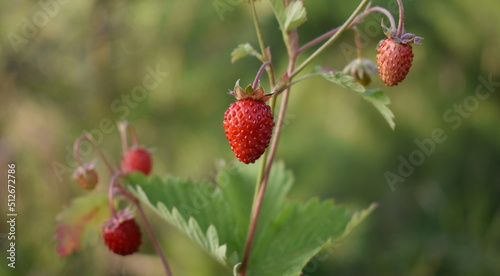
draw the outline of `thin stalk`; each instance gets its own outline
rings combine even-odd
[[[254,80],[252,87],[255,91],[257,89],[260,81],[260,79],[265,68],[271,64],[270,62],[265,62],[261,67],[257,73]]]
[[[122,144],[122,148],[123,154],[126,154],[128,147],[127,132],[128,122],[124,121],[120,122],[119,121],[118,126],[119,130]]]
[[[362,50],[360,38],[359,32],[357,28],[355,27],[352,28],[352,29],[354,33],[356,46],[357,50],[358,59],[361,60],[362,58]]]
[[[84,165],[81,159],[78,151],[80,143],[86,140],[89,141],[96,151],[105,164],[110,175],[114,175],[114,171],[112,168],[110,164],[98,146],[90,135],[86,134],[87,135],[82,136],[76,140],[73,147],[73,151],[78,164],[83,166]]]
[[[347,29],[361,11],[363,8],[370,0],[363,0],[358,6],[357,8],[344,24],[340,27],[336,33],[332,36],[310,56],[301,64],[289,75],[290,79],[297,75],[299,73],[315,58],[329,46],[338,38],[343,31]]]
[[[268,66],[262,66],[254,81],[253,88],[256,89],[257,87],[256,81],[260,78],[262,68],[265,68],[269,78],[271,88],[272,90],[275,86],[274,68],[266,52],[266,49],[262,31],[256,9],[254,1],[251,1],[252,14],[261,53],[262,60],[261,61]],[[267,158],[267,149],[261,158],[261,167],[258,174],[254,196],[254,201],[255,201],[259,191],[261,182],[262,182],[263,174]],[[273,115],[274,113],[276,98],[277,97],[273,96],[270,101],[271,111]]]
[[[146,230],[146,232],[150,239],[156,252],[160,258],[164,269],[167,276],[172,276],[172,273],[169,267],[168,263],[157,238],[153,231],[151,226],[138,199],[130,192],[123,187],[123,185],[119,185],[120,190],[121,194],[131,202],[132,202],[137,209],[140,217]]]
[[[285,89],[279,114],[276,129],[269,152],[268,161],[260,163],[266,164],[262,179],[262,181],[257,190],[257,195],[254,199],[252,209],[251,221],[244,252],[241,269],[240,276],[246,276],[246,269],[248,265],[250,254],[256,230],[264,196],[273,162],[277,147],[287,107],[290,91],[289,87]],[[297,56],[294,54],[289,56],[289,64],[287,72],[292,72],[295,65]],[[265,167],[261,164],[261,168]],[[294,53],[295,51],[290,52]]]
[[[360,14],[353,20],[349,26],[349,28],[354,25],[359,23],[363,18],[370,14],[374,12],[380,12],[384,14],[389,20],[391,25],[391,29],[395,29],[396,26],[394,18],[390,12],[387,9],[377,6],[373,7],[367,8],[364,12]],[[300,47],[298,51],[300,53],[317,44],[324,40],[328,39],[339,31],[340,27],[337,27],[321,35]]]
[[[113,218],[117,216],[117,215],[114,203],[114,199],[115,185],[119,176],[121,176],[121,174],[120,172],[116,172],[113,176],[109,186],[108,193],[108,200],[111,216]]]
[[[399,20],[397,32],[397,37],[401,37],[401,36],[404,31],[404,9],[403,5],[402,0],[397,0],[399,8]]]

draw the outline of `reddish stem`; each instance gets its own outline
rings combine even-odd
[[[262,64],[262,65],[257,73],[253,83],[252,87],[255,91],[257,89],[263,72],[267,66],[271,65],[271,63],[270,62],[266,62]]]
[[[240,272],[240,276],[246,276],[246,271],[248,264],[255,234],[262,205],[272,165],[277,148],[282,127],[287,107],[290,90],[290,86],[284,90],[284,92],[276,128],[272,143],[270,149],[266,168],[260,189],[255,203],[252,209],[251,223],[248,234]],[[296,49],[295,47],[289,57],[289,63],[287,73],[290,74],[294,69],[297,57],[296,53]],[[297,32],[294,30],[290,32]]]
[[[397,32],[397,37],[401,37],[404,31],[404,9],[403,5],[402,0],[397,0],[399,8],[399,20]]]
[[[116,217],[116,212],[113,200],[115,191],[115,187],[120,190],[121,195],[130,201],[137,209],[147,233],[153,245],[156,252],[161,260],[164,269],[167,276],[173,276],[165,256],[162,250],[158,240],[155,235],[149,222],[139,201],[131,192],[124,188],[122,184],[117,181],[118,177],[122,176],[122,173],[118,171],[113,177],[110,184],[108,197],[109,201],[110,209],[112,217]]]
[[[348,27],[349,28],[357,24],[365,17],[370,14],[374,12],[380,12],[387,16],[390,22],[392,30],[395,28],[395,21],[392,15],[389,11],[384,8],[377,6],[371,7],[366,9],[363,13],[359,14]],[[337,27],[321,35],[316,38],[305,44],[296,51],[299,53],[301,53],[311,47],[329,38],[339,31],[341,27]]]
[[[114,174],[114,171],[104,155],[98,146],[90,135],[86,134],[86,135],[79,137],[75,142],[73,148],[74,153],[77,163],[81,166],[85,165],[84,164],[81,159],[79,153],[79,147],[81,143],[81,142],[86,141],[84,140],[89,141],[96,151],[105,164],[111,176],[112,175]]]

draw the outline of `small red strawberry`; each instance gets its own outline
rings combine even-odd
[[[274,126],[273,116],[271,112],[270,106],[265,103],[271,96],[264,94],[264,90],[260,86],[254,90],[250,85],[244,90],[237,83],[233,91],[229,92],[237,98],[237,101],[231,104],[225,113],[223,124],[226,136],[229,141],[232,150],[240,161],[247,164],[255,162],[265,151],[269,144]]]
[[[414,55],[412,51],[412,43],[418,44],[422,38],[410,33],[405,33],[401,23],[396,30],[390,30],[384,26],[387,38],[378,44],[377,55],[377,60],[378,70],[380,77],[385,84],[389,86],[394,86],[403,81],[411,68]]]
[[[150,173],[152,166],[152,161],[150,153],[145,149],[141,147],[132,147],[127,149],[123,157],[121,162],[122,166],[122,170],[126,173],[130,173],[132,172],[139,171],[147,175]]]
[[[104,241],[107,246],[111,251],[115,253],[123,256],[132,254],[138,251],[139,247],[141,243],[141,232],[138,225],[132,217],[126,215],[124,216],[120,214],[116,217],[112,218],[107,221],[103,229],[103,235]]]
[[[88,163],[80,166],[76,169],[73,175],[73,178],[79,183],[81,187],[87,190],[91,190],[95,188],[95,187],[98,182],[98,175],[95,169],[94,163]]]

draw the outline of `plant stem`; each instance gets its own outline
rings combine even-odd
[[[117,215],[114,203],[114,199],[115,185],[119,176],[121,176],[121,174],[120,172],[116,172],[113,176],[109,186],[108,193],[108,199],[109,207],[112,219],[113,218]]]
[[[128,148],[127,133],[128,122],[126,121],[121,121],[123,122],[119,122],[118,125],[119,130],[122,144],[122,149],[124,156],[126,153]]]
[[[253,90],[256,90],[258,87],[260,80],[262,74],[264,69],[272,63],[268,62],[265,62],[261,67],[256,75],[252,86]]]
[[[75,141],[73,148],[73,150],[76,160],[78,164],[83,166],[84,165],[81,159],[78,151],[80,143],[86,140],[89,141],[96,151],[105,164],[110,175],[111,175],[115,174],[110,164],[98,146],[90,135],[86,134],[82,136]]]
[[[265,192],[277,147],[287,107],[290,89],[290,86],[284,90],[280,111],[277,122],[276,130],[269,151],[265,153],[269,155],[267,160],[263,160],[261,164],[261,169],[258,175],[263,177],[256,187],[256,197],[254,194],[253,206],[252,204],[251,220],[243,257],[240,275],[245,276],[250,256],[252,246],[264,197]],[[296,43],[286,45],[289,50],[289,63],[287,73],[292,72],[295,65],[297,56],[296,53]],[[296,30],[293,30],[283,36],[293,35],[297,36]],[[290,39],[285,39],[285,44],[289,43]]]
[[[397,37],[401,37],[401,36],[404,31],[404,9],[403,5],[402,0],[397,0],[399,8],[399,20],[397,32]]]
[[[137,209],[145,227],[146,232],[150,239],[156,252],[160,258],[164,269],[167,276],[172,276],[172,273],[169,267],[168,263],[157,238],[153,231],[151,226],[138,199],[129,191],[122,186],[124,185],[119,185],[120,191],[125,198],[132,202]]]
[[[371,12],[377,11],[382,13],[389,19],[391,27],[391,28],[393,31],[396,27],[395,21],[393,16],[387,9],[377,6],[373,7],[372,7],[368,10]]]
[[[367,8],[364,12],[360,14],[350,23],[349,28],[354,25],[359,23],[363,18],[370,14],[374,12],[380,12],[384,14],[389,20],[391,25],[391,29],[395,29],[395,22],[394,18],[390,12],[386,9],[378,6]],[[300,47],[298,51],[300,53],[315,45],[324,40],[329,38],[333,35],[337,33],[341,27],[337,27],[321,35]]]
[[[362,58],[362,50],[360,38],[359,32],[356,27],[355,25],[352,29],[354,33],[356,46],[357,50],[358,59],[361,60]]]
[[[332,36],[310,56],[301,64],[290,74],[289,75],[290,79],[297,75],[302,70],[315,58],[329,46],[339,37],[342,32],[348,28],[363,8],[370,0],[363,0],[358,6],[354,12],[341,27],[337,30],[333,36]]]
[[[142,207],[138,201],[135,204],[135,205],[139,213],[144,225],[146,229],[146,231],[154,247],[156,252],[160,258],[166,274],[168,276],[172,276],[172,273],[170,269],[166,259],[157,239],[147,218]]]
[[[350,26],[362,9],[370,0],[363,0],[358,7],[344,24],[336,30],[332,37],[319,48],[296,69],[295,68],[297,57],[300,52],[298,48],[298,35],[296,29],[287,32],[282,30],[283,39],[287,49],[289,57],[289,64],[286,72],[288,76],[284,91],[276,128],[270,148],[264,155],[264,159],[261,164],[261,169],[259,173],[258,181],[256,187],[256,195],[253,200],[251,218],[240,272],[240,276],[246,276],[246,271],[248,264],[251,250],[266,189],[279,141],[280,135],[286,112],[291,88],[289,85],[294,77],[303,69],[320,53],[333,42],[337,39],[342,32]],[[254,21],[256,26],[259,39],[259,43],[264,54],[266,56],[261,32],[253,1],[251,1],[254,15]],[[278,96],[278,92],[271,98],[274,99]]]

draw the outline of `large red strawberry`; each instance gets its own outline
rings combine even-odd
[[[240,161],[247,164],[255,162],[265,151],[269,144],[274,126],[273,116],[271,112],[270,106],[265,103],[270,97],[269,95],[264,95],[264,91],[261,86],[254,90],[250,85],[244,90],[237,83],[234,90],[229,93],[236,97],[237,101],[231,104],[225,113],[223,123],[226,136],[229,141],[232,150]]]
[[[385,35],[389,36],[378,44],[377,59],[378,70],[380,77],[385,84],[389,86],[395,86],[405,78],[411,68],[414,55],[412,51],[412,43],[418,44],[421,38],[409,33],[405,33],[402,35],[398,36],[395,31],[387,31]]]
[[[135,221],[132,217],[122,217],[120,214],[116,217],[112,218],[107,221],[103,230],[103,235],[104,241],[107,246],[111,251],[115,253],[123,256],[132,254],[138,251],[139,247],[141,243],[141,233],[139,227]]]
[[[129,173],[137,171],[141,172],[147,175],[150,173],[152,165],[152,161],[150,153],[145,149],[141,147],[133,147],[126,150],[125,154],[122,159],[122,169],[125,173]]]

